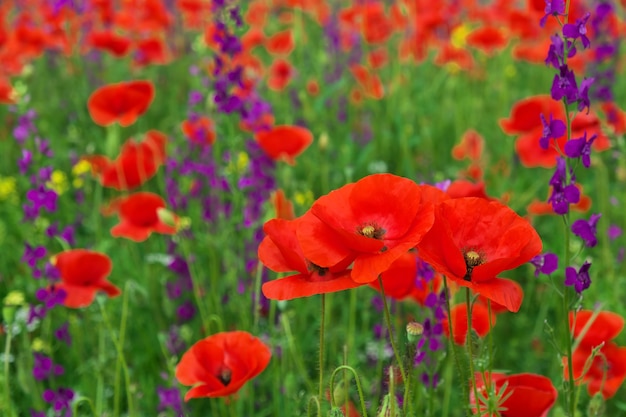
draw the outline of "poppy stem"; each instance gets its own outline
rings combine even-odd
[[[9,361],[11,345],[12,334],[12,324],[8,323],[6,327],[6,337],[4,355],[4,380],[5,390],[6,400],[5,398],[6,409],[11,411],[11,415],[15,415],[11,406],[10,387],[10,380],[9,375],[10,369],[9,365],[10,361]]]
[[[569,416],[574,417],[576,410],[576,396],[574,380],[572,349],[573,344],[571,327],[569,322],[570,300],[570,296],[571,290],[568,286],[564,284],[563,303],[563,315],[565,334],[565,340],[567,352],[567,359],[569,372],[567,397],[569,408],[568,412]],[[563,216],[565,232],[565,260],[567,266],[570,261],[570,248],[569,250],[570,240],[569,213]]]
[[[362,417],[367,417],[367,410],[363,393],[362,385],[358,374],[355,369],[350,366],[346,365],[341,365],[334,370],[331,376],[330,381],[330,386],[332,390],[335,385],[334,381],[339,371],[350,371],[354,376],[355,381],[357,388],[362,413]],[[345,405],[350,404],[347,393],[348,391],[348,387],[345,383],[344,388],[346,392]],[[331,393],[330,399],[332,407],[338,406],[336,403],[333,393]]]
[[[318,393],[319,403],[321,404],[323,400],[323,378],[324,356],[324,343],[325,321],[325,311],[326,307],[325,296],[327,294],[321,293],[321,312],[320,316],[321,318],[320,331],[319,354],[319,389]]]
[[[454,359],[461,381],[465,379],[464,377],[465,373],[461,365],[459,356],[457,351],[456,346],[453,340],[454,338],[450,301],[450,294],[449,289],[447,283],[447,279],[445,275],[443,277],[443,281],[446,303],[448,321],[449,333],[450,337],[449,344],[452,351],[452,355]],[[471,417],[471,407],[469,407],[469,394],[466,384],[462,382],[461,387],[463,395],[464,403],[468,405],[466,408],[466,416]]]
[[[466,287],[467,332],[466,339],[466,343],[468,351],[469,359],[470,377],[470,381],[474,394],[474,400],[477,412],[479,411],[479,407],[480,399],[478,393],[475,374],[474,365],[473,344],[471,335],[472,333],[472,303],[470,291],[469,287]],[[451,316],[449,320],[451,322]],[[471,409],[471,403],[470,405],[470,411]]]
[[[403,383],[407,383],[406,373],[405,369],[397,348],[394,338],[393,331],[389,309],[384,289],[382,280],[381,275],[378,275],[378,281],[383,302],[384,312],[385,321],[388,329],[390,342],[392,347],[393,352],[402,376]]]
[[[134,410],[131,391],[130,386],[130,378],[127,364],[124,356],[123,349],[118,340],[115,336],[102,301],[98,298],[98,305],[99,305],[102,317],[110,337],[112,341],[115,346],[118,356],[118,360],[121,360],[122,368],[124,373],[126,389],[128,410],[128,416],[135,416]],[[119,415],[117,409],[113,416],[118,417]]]

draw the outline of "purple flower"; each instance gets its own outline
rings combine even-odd
[[[558,256],[553,253],[544,253],[536,256],[530,260],[530,263],[535,266],[535,277],[538,277],[540,273],[547,275],[549,275],[554,272],[558,269]]]
[[[587,132],[585,131],[583,136],[579,138],[569,140],[564,146],[564,150],[566,155],[571,158],[581,158],[583,164],[586,168],[590,168],[590,159],[591,147],[593,143],[598,136],[594,134],[588,141],[587,138]]]
[[[169,409],[179,413],[182,412],[182,404],[181,397],[179,389],[175,387],[171,388],[167,388],[158,386],[157,388],[157,392],[159,399],[159,404],[157,409],[160,413]]]
[[[67,388],[60,388],[56,391],[49,389],[44,391],[42,396],[45,401],[53,405],[53,410],[60,414],[61,411],[65,411],[64,416],[72,416],[71,407],[71,402],[74,397],[74,393],[71,389]]]
[[[589,78],[585,78],[581,83],[580,87],[578,91],[578,111],[583,111],[586,107],[588,115],[590,108],[589,110],[590,102],[588,95],[590,86],[594,83],[595,79],[593,77]]]
[[[571,229],[574,234],[584,240],[587,247],[592,247],[596,246],[597,242],[597,232],[596,227],[598,221],[602,215],[600,213],[596,214],[591,214],[589,221],[582,219],[577,220],[572,224]]]
[[[577,293],[579,294],[590,286],[591,280],[588,272],[592,263],[586,261],[580,268],[578,271],[573,267],[566,267],[566,278],[564,284],[567,286],[574,286]]]
[[[576,20],[575,24],[568,24],[570,23],[564,25],[562,31],[564,37],[572,39],[576,39],[580,37],[584,48],[588,48],[590,45],[590,41],[586,35],[587,33],[586,26],[585,26],[591,14],[587,12],[582,18]]]
[[[551,204],[554,212],[561,215],[566,214],[569,210],[569,205],[577,203],[580,199],[580,191],[575,185],[573,175],[569,184],[565,184],[566,178],[566,163],[564,158],[561,157],[557,159],[557,167],[550,181],[550,185],[552,186],[552,194],[548,200]]]
[[[553,99],[558,101],[565,97],[567,104],[575,103],[578,99],[578,89],[576,80],[573,71],[571,71],[567,65],[562,65],[559,69],[559,74],[554,75],[553,83],[551,89],[551,95]]]
[[[36,291],[36,296],[38,300],[44,303],[46,309],[51,309],[57,305],[61,305],[68,294],[62,289],[56,289],[53,285],[49,289],[45,288],[41,288]]]
[[[34,248],[27,243],[26,242],[24,253],[21,259],[22,262],[27,263],[29,267],[34,268],[36,265],[38,260],[45,258],[47,252],[45,247],[41,246],[35,247]]]
[[[551,66],[558,69],[564,64],[565,48],[565,44],[560,36],[554,34],[551,38],[551,44],[549,48],[548,55],[544,61],[546,65]],[[573,42],[568,40],[567,43],[567,57],[571,58],[576,55],[577,50],[573,44]]]
[[[614,240],[620,236],[621,236],[622,232],[622,229],[618,226],[613,224],[609,226],[607,230],[607,234],[610,240]]]
[[[556,139],[564,135],[566,131],[566,126],[564,122],[559,119],[554,120],[552,114],[550,114],[550,121],[551,122],[547,123],[543,114],[539,114],[543,125],[543,129],[542,136],[540,139],[540,145],[542,149],[548,149],[550,139]]]
[[[69,323],[66,321],[62,326],[55,330],[54,334],[57,339],[58,340],[64,342],[67,346],[71,346],[72,342],[71,336],[69,332]]]
[[[34,189],[29,190],[26,195],[27,199],[31,202],[32,206],[26,206],[26,208],[32,208],[33,212],[38,215],[41,209],[45,207],[48,212],[52,212],[56,211],[57,195],[54,191],[47,189],[42,185]]]
[[[32,152],[26,149],[22,149],[22,157],[18,160],[18,164],[19,170],[22,175],[26,174],[30,165],[32,162]]]
[[[34,353],[34,363],[32,372],[35,379],[41,381],[48,378],[53,374],[58,376],[63,374],[64,370],[62,366],[53,363],[52,359],[47,356],[40,353]]]
[[[564,16],[565,8],[565,4],[564,0],[545,0],[546,6],[544,10],[544,16],[540,20],[540,26],[543,27],[545,26],[547,19],[550,15],[555,16]]]
[[[190,301],[185,301],[184,303],[180,305],[177,309],[177,314],[180,320],[180,321],[185,322],[189,321],[195,316],[196,310],[192,302]]]

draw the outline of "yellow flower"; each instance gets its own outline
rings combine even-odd
[[[88,161],[84,160],[80,160],[73,166],[72,171],[72,175],[75,176],[81,176],[91,171],[91,165]]]
[[[50,347],[40,338],[36,338],[32,340],[31,349],[36,352],[48,352]]]
[[[471,31],[467,25],[463,24],[458,26],[452,31],[451,36],[451,44],[456,48],[463,48],[466,44],[466,40]]]
[[[16,190],[17,186],[17,180],[13,177],[0,177],[0,201],[9,201],[13,202],[17,201],[17,194]]]
[[[300,206],[311,206],[314,200],[313,192],[310,190],[308,190],[304,192],[296,192],[294,196],[294,202]]]
[[[4,305],[11,306],[19,306],[24,305],[25,301],[25,298],[23,292],[15,290],[13,290],[8,293],[4,299]]]
[[[240,174],[244,172],[248,166],[249,162],[249,157],[247,153],[243,152],[239,152],[236,157],[231,160],[228,164],[225,170],[227,174]]]
[[[69,187],[67,177],[65,173],[58,170],[52,172],[50,181],[46,183],[47,187],[54,191],[59,195],[61,195],[68,190]]]

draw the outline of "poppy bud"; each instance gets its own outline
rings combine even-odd
[[[158,219],[168,226],[175,228],[177,228],[177,225],[176,218],[172,212],[166,209],[161,207],[156,210]]]
[[[337,407],[333,407],[330,412],[329,417],[345,417],[345,415],[341,409],[342,408]]]
[[[415,343],[419,340],[419,336],[422,335],[424,329],[422,324],[415,322],[411,322],[407,324],[406,328],[407,334],[407,338],[410,343]]]
[[[387,393],[382,401],[381,407],[375,417],[402,417],[402,409],[399,404],[394,394]]]
[[[344,405],[348,397],[348,390],[344,380],[340,380],[335,386],[332,394],[334,402],[336,406],[340,407]]]
[[[587,412],[587,417],[604,417],[606,409],[605,404],[604,398],[600,392],[597,392],[591,399],[588,405]]]

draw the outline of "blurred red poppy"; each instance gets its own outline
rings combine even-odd
[[[296,218],[292,202],[286,197],[284,192],[282,189],[278,189],[272,193],[270,198],[275,210],[275,218],[278,218],[286,220],[292,220]]]
[[[613,397],[626,378],[626,347],[620,347],[612,342],[608,342],[601,349],[591,362],[589,368],[587,368],[587,363],[591,357],[592,349],[581,345],[573,352],[572,359],[572,363],[574,371],[574,377],[577,384],[587,383],[588,394],[592,396],[599,393],[606,399]],[[567,358],[563,358],[564,370],[564,377],[569,379],[569,371]]]
[[[333,265],[328,267],[321,267],[306,259],[296,237],[296,231],[306,217],[313,215],[308,212],[303,216],[291,221],[280,219],[274,219],[265,223],[264,230],[267,235],[259,246],[258,252],[259,258],[264,265],[275,272],[288,272],[297,271],[297,274],[264,283],[262,290],[267,299],[286,300],[320,294],[340,291],[361,286],[350,278],[350,271],[348,267],[353,260],[349,256]]]
[[[606,311],[595,312],[591,310],[581,310],[575,314],[570,311],[569,320],[574,339],[580,338],[578,345],[581,347],[593,348],[604,342],[612,341],[622,330],[624,326],[624,318],[618,314]]]
[[[15,104],[14,98],[15,96],[13,88],[8,80],[3,79],[0,74],[0,104]]]
[[[474,30],[468,35],[466,40],[468,45],[485,52],[486,54],[491,55],[496,51],[503,49],[508,43],[508,39],[500,29],[492,26],[486,26]]]
[[[105,30],[103,31],[92,31],[89,35],[87,42],[93,48],[107,51],[116,57],[121,57],[127,54],[130,50],[131,42],[127,37],[121,36],[115,33],[111,30]]]
[[[121,190],[131,190],[141,185],[154,176],[165,159],[165,147],[167,139],[164,134],[158,131],[152,130],[147,132],[143,141],[139,143],[134,142],[132,138],[125,142],[118,157],[113,162],[106,156],[98,155],[82,157],[92,165],[92,172],[100,181],[103,186]]]
[[[108,213],[117,213],[121,221],[110,230],[113,237],[124,237],[137,242],[146,240],[152,233],[171,234],[175,234],[177,230],[178,217],[176,215],[163,211],[166,207],[165,201],[159,196],[155,194],[147,192],[139,192],[126,197],[122,197],[115,200],[107,210]]]
[[[274,126],[270,131],[261,131],[255,134],[255,139],[268,156],[275,160],[282,160],[291,165],[295,165],[295,158],[307,149],[313,140],[313,135],[309,130],[303,127],[286,125]]]
[[[393,31],[392,21],[385,14],[384,5],[380,2],[370,2],[362,6],[363,37],[367,43],[374,44],[384,43],[389,37]]]
[[[477,373],[475,379],[478,392],[486,391],[491,384],[495,385],[494,389],[497,394],[505,390],[501,398],[506,398],[503,402],[498,404],[500,417],[547,417],[550,410],[557,400],[558,392],[549,378],[539,375],[527,373],[512,375],[506,375],[498,373],[487,374],[485,381],[485,376]],[[479,409],[481,417],[488,417],[487,405],[480,401]],[[475,408],[476,400],[472,391],[471,394],[471,401]]]
[[[465,303],[456,305],[451,308],[452,328],[454,336],[453,341],[458,345],[465,345],[467,336],[468,322],[467,305]],[[486,336],[490,330],[488,308],[484,305],[479,303],[475,303],[472,308],[471,320],[472,324],[472,329],[481,337]],[[447,317],[443,322],[444,333],[449,337],[449,322]],[[496,315],[492,311],[491,318],[492,327],[496,325]]]
[[[183,121],[181,128],[186,137],[193,142],[211,145],[215,142],[215,133],[213,121],[207,117],[202,116],[200,117],[196,117]]]
[[[194,344],[182,357],[176,368],[175,376],[182,385],[193,386],[185,396],[185,402],[192,398],[211,397],[222,397],[234,394],[248,381],[260,374],[267,366],[271,358],[271,351],[261,340],[244,331],[233,331],[214,334]]]
[[[111,84],[101,87],[92,93],[88,101],[88,108],[90,115],[96,124],[103,126],[107,126],[117,122],[124,127],[132,125],[137,119],[141,115],[147,110],[154,98],[155,92],[153,84],[149,81],[131,81]]]
[[[292,65],[286,60],[281,58],[277,58],[271,65],[269,69],[268,78],[268,86],[271,90],[278,91],[282,91],[290,82],[293,76],[294,72]]]
[[[481,158],[485,142],[483,137],[479,133],[472,129],[468,129],[461,137],[461,142],[453,147],[452,152],[453,158],[457,160],[468,159],[475,161]]]
[[[379,100],[383,98],[385,93],[383,84],[377,74],[369,71],[365,66],[358,64],[352,64],[350,67],[350,71],[357,81],[360,87],[367,96],[374,99]]]
[[[270,54],[281,55],[289,55],[293,50],[295,46],[292,30],[290,29],[283,31],[279,32],[270,37],[265,41],[265,45],[267,50]]]
[[[445,200],[436,207],[434,224],[418,245],[419,255],[436,270],[460,286],[467,287],[514,312],[519,310],[523,297],[521,289],[510,280],[496,277],[500,272],[518,267],[540,253],[542,248],[542,243],[537,233],[529,222],[501,203],[474,197]]]
[[[319,266],[325,267],[334,265],[350,256],[355,259],[351,279],[361,283],[370,283],[390,267],[393,262],[417,244],[432,225],[433,219],[433,204],[423,201],[421,195],[421,187],[409,179],[389,174],[375,174],[366,177],[355,183],[348,184],[320,198],[313,204],[311,211],[314,216],[309,216],[298,229],[298,238],[307,259]]]
[[[63,290],[66,294],[63,304],[67,307],[73,308],[77,308],[89,306],[93,301],[97,292],[104,292],[110,297],[118,296],[121,292],[118,287],[106,280],[112,269],[112,262],[108,256],[99,252],[83,249],[74,249],[59,253],[50,260],[59,272],[60,276],[60,282],[55,283],[55,288]]]

